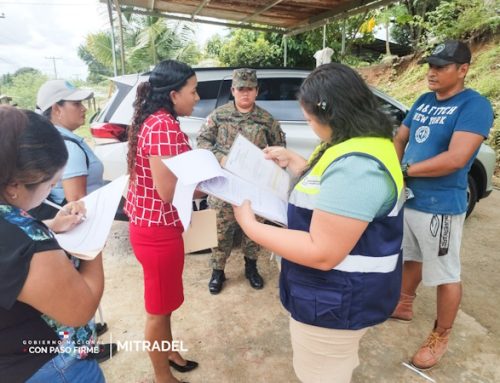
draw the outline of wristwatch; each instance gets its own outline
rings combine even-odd
[[[410,169],[410,164],[406,163],[401,165],[401,170],[404,178],[408,178],[409,177],[408,172],[409,167]]]

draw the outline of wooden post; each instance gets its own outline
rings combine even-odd
[[[108,13],[111,29],[111,42],[112,48],[111,46],[112,52],[113,68],[113,72],[115,77],[117,76],[117,72],[116,51],[115,43],[114,28],[112,15],[111,0],[107,0],[107,3]]]

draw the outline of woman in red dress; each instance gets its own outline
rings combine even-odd
[[[166,60],[159,63],[150,74],[149,80],[139,85],[134,106],[135,112],[129,131],[128,169],[131,177],[125,208],[130,220],[130,241],[136,257],[143,267],[144,277],[144,294],[147,316],[145,332],[145,338],[151,345],[172,344],[171,313],[182,305],[184,298],[183,294],[182,275],[184,263],[183,228],[175,207],[171,204],[177,179],[164,164],[161,160],[191,150],[187,135],[181,131],[177,116],[189,116],[198,100],[196,75],[192,68],[183,63],[172,60]],[[171,373],[169,365],[180,372],[186,372],[198,367],[196,362],[186,360],[175,350],[166,349],[153,348],[149,350],[149,356],[153,365],[156,383],[179,382]]]

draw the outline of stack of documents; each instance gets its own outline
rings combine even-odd
[[[240,205],[246,200],[250,200],[253,211],[260,216],[281,225],[287,225],[287,204],[290,181],[290,175],[272,161],[265,159],[263,151],[241,135],[237,135],[223,169],[212,152],[204,149],[196,149],[165,160],[163,161],[178,178],[173,204],[177,209],[181,220],[185,228],[189,225],[191,214],[193,193],[196,188],[210,195],[235,205]]]

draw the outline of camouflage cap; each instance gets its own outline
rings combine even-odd
[[[235,69],[233,72],[232,87],[236,88],[249,87],[257,87],[258,85],[256,71],[255,69],[243,68]]]

